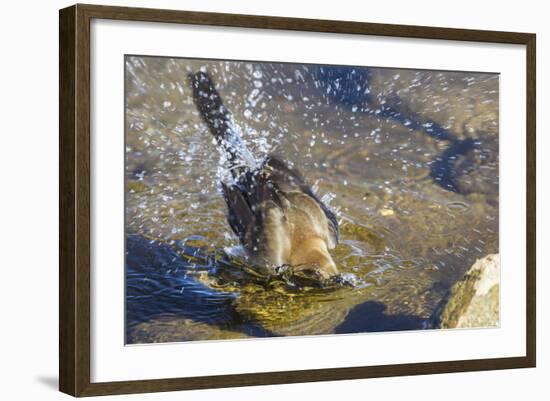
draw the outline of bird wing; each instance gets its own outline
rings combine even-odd
[[[242,244],[251,249],[254,247],[260,248],[261,234],[264,229],[264,219],[270,208],[277,208],[282,209],[282,194],[274,182],[261,170],[257,170],[245,172],[241,174],[236,182],[230,183],[221,183],[224,196],[228,209],[228,220],[232,229],[239,238]]]
[[[238,237],[241,243],[245,244],[250,230],[257,226],[256,217],[246,200],[238,186],[232,185],[228,185],[222,182],[221,182],[224,198],[228,208],[228,212],[227,219],[233,231]]]
[[[336,216],[325,203],[321,201],[311,188],[305,181],[298,171],[291,168],[285,163],[275,156],[270,156],[264,163],[263,169],[268,172],[271,182],[277,187],[279,191],[283,192],[299,191],[304,193],[310,197],[316,202],[323,212],[327,219],[329,237],[332,243],[330,247],[334,247],[338,243],[339,237],[339,231],[338,222]]]

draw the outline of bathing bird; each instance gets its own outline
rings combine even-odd
[[[260,161],[255,158],[247,147],[231,114],[224,105],[212,79],[206,72],[200,71],[188,76],[192,89],[194,102],[204,122],[213,136],[232,178],[221,182],[221,188],[227,207],[227,220],[232,230],[238,238],[252,264],[267,274],[277,274],[283,271],[311,275],[321,280],[333,278],[338,275],[338,269],[329,251],[337,245],[339,232],[336,216],[319,198],[307,183],[298,170],[290,166],[278,157],[271,155]]]

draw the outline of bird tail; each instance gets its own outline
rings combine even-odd
[[[214,83],[210,77],[206,72],[200,71],[194,74],[189,74],[188,78],[193,90],[193,96],[194,102],[203,119],[224,155],[227,160],[233,176],[244,170],[253,169],[257,167],[257,163],[243,141],[241,136],[241,132],[239,128],[234,122],[230,112],[224,106],[220,95],[216,89]]]

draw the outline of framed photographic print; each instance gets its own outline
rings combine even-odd
[[[147,392],[529,367],[535,367],[535,34],[83,5],[60,10],[60,391],[76,396]]]

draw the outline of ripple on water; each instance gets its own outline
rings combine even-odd
[[[448,210],[455,213],[464,213],[468,210],[470,206],[468,203],[459,201],[451,201],[453,202],[449,202],[445,205]]]

